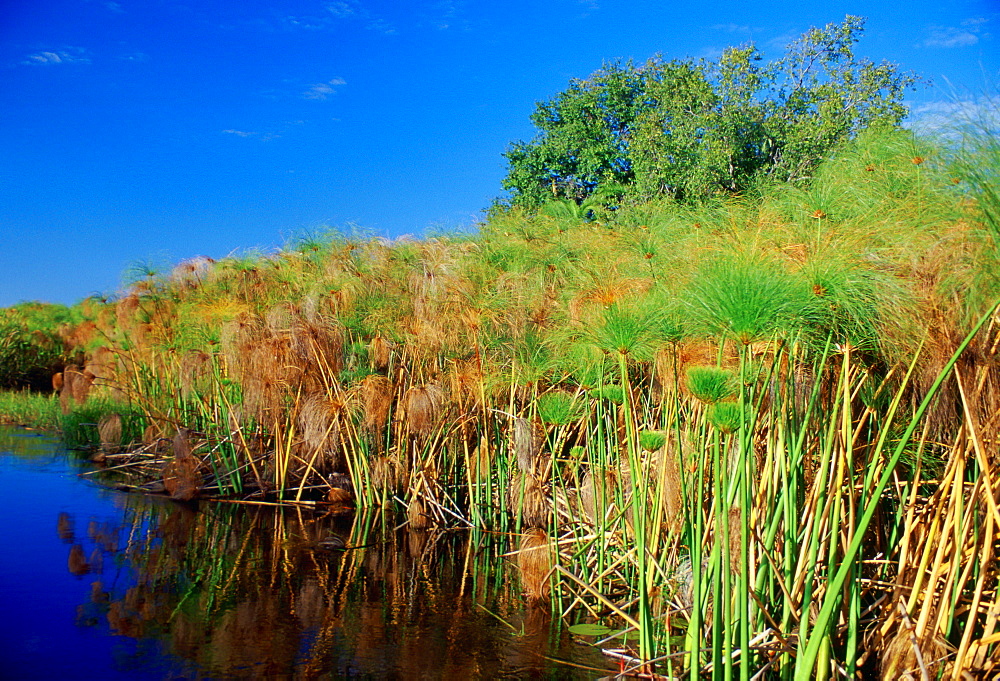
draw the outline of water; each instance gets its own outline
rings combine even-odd
[[[471,549],[466,534],[380,529],[378,520],[324,515],[309,510],[203,502],[197,507],[105,489],[80,475],[91,468],[65,452],[57,439],[14,428],[0,428],[0,488],[7,495],[0,516],[0,679],[359,678],[595,678],[607,674],[608,664],[596,651],[559,630],[546,610],[525,608],[511,578],[509,563]]]

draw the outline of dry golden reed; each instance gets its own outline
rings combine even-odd
[[[366,377],[359,383],[358,391],[363,417],[362,426],[372,432],[384,429],[388,422],[391,407],[395,392],[395,387],[391,380],[384,376],[373,374]]]
[[[551,506],[546,496],[541,482],[532,474],[515,473],[511,478],[508,490],[508,501],[511,512],[516,516],[520,515],[525,527],[547,527],[549,522]]]
[[[135,313],[140,309],[140,296],[134,292],[119,299],[115,307],[116,317],[116,321],[118,328],[127,329],[132,329],[136,318]]]
[[[443,392],[437,385],[430,384],[409,388],[403,395],[401,402],[401,410],[405,426],[410,433],[423,437],[429,436],[437,426],[444,400]]]
[[[384,455],[375,458],[371,461],[370,468],[370,477],[373,485],[378,491],[394,492],[400,489],[403,477],[403,472],[397,459],[393,456]]]
[[[683,490],[680,466],[674,448],[668,445],[657,452],[654,462],[659,465],[661,502],[663,506],[664,515],[663,520],[665,527],[672,533],[676,534],[681,530],[683,519]]]
[[[514,423],[513,445],[518,466],[522,473],[537,473],[538,462],[544,439],[544,430],[540,423],[530,421],[524,418],[515,418]]]
[[[593,467],[585,475],[580,488],[580,502],[592,524],[600,524],[606,517],[609,510],[615,502],[618,480],[613,470],[603,470]]]
[[[378,371],[383,371],[387,370],[391,359],[391,347],[389,343],[383,336],[376,334],[369,343],[369,353],[372,366]]]
[[[923,640],[918,642],[910,623],[904,621],[900,623],[895,633],[890,639],[880,657],[881,677],[882,681],[923,681],[923,679],[936,679],[943,670],[947,661],[953,652],[952,646],[939,636],[925,636]]]
[[[309,394],[301,401],[297,417],[297,425],[305,450],[305,459],[314,463],[315,467],[321,471],[333,470],[340,464],[340,459],[338,418],[343,408],[342,401],[328,397],[324,391],[317,391]]]
[[[101,417],[98,424],[99,437],[101,449],[105,454],[111,453],[121,446],[122,434],[122,418],[120,414],[116,413],[110,413]]]
[[[294,318],[288,333],[291,353],[297,366],[307,378],[315,379],[325,375],[329,380],[334,378],[343,370],[343,331],[340,324],[317,314],[312,321],[306,321],[298,317]]]
[[[447,376],[450,396],[464,410],[470,410],[484,407],[482,399],[484,395],[483,385],[484,377],[478,359],[469,360],[455,360]]]
[[[734,574],[740,574],[741,569],[740,565],[741,547],[742,540],[741,535],[741,510],[736,507],[731,507],[728,512],[728,550],[730,569]]]
[[[85,370],[91,373],[95,376],[95,381],[99,384],[106,384],[115,380],[115,376],[118,363],[117,356],[113,350],[105,345],[101,345],[92,351],[89,355],[89,359],[86,363]]]
[[[208,353],[200,351],[190,351],[183,354],[180,361],[180,372],[179,370],[181,396],[187,399],[204,392],[207,387],[207,382],[212,372],[212,357]]]
[[[63,413],[68,414],[72,409],[73,405],[84,405],[87,399],[94,380],[93,373],[82,370],[76,364],[68,364],[62,372],[62,383],[60,391],[60,403]]]
[[[407,517],[410,529],[421,530],[429,528],[432,524],[430,516],[426,514],[424,501],[418,496],[414,496],[409,503],[407,511]]]
[[[478,482],[482,482],[490,477],[492,470],[492,464],[491,451],[488,443],[484,440],[480,440],[470,454],[468,464],[470,478]]]
[[[172,441],[172,449],[174,458],[165,465],[163,471],[163,483],[165,489],[172,499],[180,501],[190,501],[199,496],[203,482],[201,471],[201,462],[193,456],[189,430],[185,428],[179,428]]]
[[[550,590],[550,575],[552,568],[550,540],[543,529],[535,527],[524,532],[521,540],[517,563],[523,590],[528,601],[532,603],[539,603],[547,600]]]

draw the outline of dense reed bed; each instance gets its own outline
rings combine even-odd
[[[528,601],[572,622],[598,622],[631,672],[678,678],[978,678],[998,671],[998,478],[997,302],[1000,298],[995,174],[958,162],[926,142],[899,131],[866,134],[828,159],[807,186],[773,186],[759,194],[695,208],[666,203],[599,209],[588,217],[511,211],[492,216],[477,234],[394,240],[326,234],[303,239],[276,253],[192,259],[164,274],[141,277],[117,300],[85,300],[71,338],[86,354],[57,378],[62,412],[76,414],[97,397],[123,404],[89,420],[105,453],[132,448],[135,460],[176,499],[208,496],[316,502],[404,511],[411,529],[468,528],[477,547],[507,541]]]

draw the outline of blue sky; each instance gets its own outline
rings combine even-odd
[[[95,292],[115,293],[127,268],[138,261],[171,263],[200,254],[216,258],[248,248],[272,249],[308,231],[354,225],[387,236],[472,226],[497,194],[506,168],[501,154],[510,141],[533,136],[529,118],[535,104],[613,59],[716,57],[724,47],[754,41],[770,58],[808,28],[842,20],[847,13],[867,17],[866,32],[856,52],[877,61],[887,59],[934,81],[932,85],[909,99],[918,114],[997,92],[1000,7],[995,0],[884,2],[628,2],[616,0],[477,1],[291,0],[267,3],[159,0],[3,0],[0,13],[0,306],[36,299],[69,303]]]

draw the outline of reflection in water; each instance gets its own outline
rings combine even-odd
[[[82,576],[90,571],[90,566],[85,558],[83,547],[79,544],[74,544],[70,549],[67,566],[70,573],[77,576]]]
[[[474,547],[466,533],[394,528],[382,519],[323,515],[301,508],[202,503],[199,507],[122,495],[122,523],[90,522],[85,540],[69,548],[68,569],[74,575],[91,574],[94,580],[88,601],[78,606],[76,622],[85,627],[110,626],[111,633],[128,638],[165,640],[168,651],[188,661],[195,675],[238,677],[388,677],[475,678],[515,677],[592,678],[601,675],[561,665],[545,657],[572,659],[578,664],[605,667],[598,653],[571,643],[554,629],[551,615],[545,607],[525,607],[510,566],[493,551]],[[72,536],[73,518],[61,513],[57,521],[60,537]]]
[[[0,618],[0,646],[5,654],[1,676],[15,678],[175,679],[180,678],[593,678],[607,674],[557,664],[545,656],[603,669],[608,666],[593,649],[573,644],[544,607],[526,607],[514,556],[500,556],[518,546],[517,540],[492,547],[472,544],[468,533],[396,528],[391,519],[324,515],[311,509],[198,502],[198,506],[102,489],[77,476],[89,466],[67,457],[56,440],[17,429],[0,428],[0,476],[9,495],[0,511],[0,603],[17,617]]]
[[[58,516],[57,525],[57,531],[61,540],[66,543],[73,543],[75,536],[74,523],[71,515],[66,512],[60,512]]]

